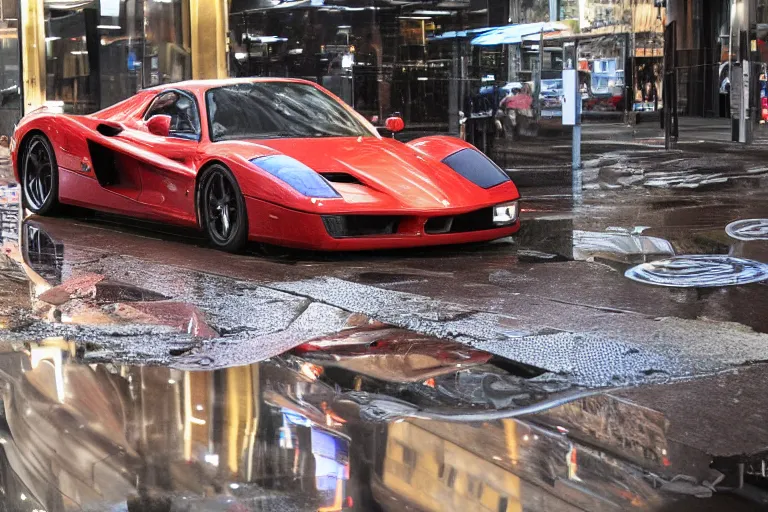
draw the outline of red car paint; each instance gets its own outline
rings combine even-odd
[[[250,240],[300,248],[328,250],[358,250],[478,242],[507,236],[519,230],[519,222],[499,228],[440,234],[425,234],[424,223],[431,217],[457,215],[519,199],[519,193],[511,181],[484,190],[440,162],[445,157],[472,146],[461,139],[441,136],[424,137],[406,144],[379,135],[371,124],[326,90],[310,82],[288,79],[232,79],[184,82],[147,89],[126,100],[92,115],[82,116],[60,114],[42,108],[23,118],[12,139],[12,160],[17,180],[19,176],[20,148],[32,133],[43,132],[52,143],[59,170],[59,202],[184,226],[200,226],[196,209],[196,177],[205,166],[217,161],[232,171],[246,200]],[[211,88],[253,81],[298,82],[316,86],[353,113],[370,132],[368,137],[285,138],[212,142],[208,132],[205,92]],[[196,98],[200,116],[200,141],[151,134],[142,116],[156,95],[170,90],[186,91]],[[322,173],[344,172],[363,183],[332,183],[342,198],[321,199],[304,196],[279,179],[250,163],[254,157],[283,154],[289,156]],[[396,233],[333,239],[325,228],[320,215],[403,215]],[[89,139],[113,151],[120,169],[120,185],[100,186],[91,167]],[[118,135],[105,135],[96,130],[100,126],[122,130]]]

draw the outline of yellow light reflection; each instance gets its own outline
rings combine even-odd
[[[50,361],[54,368],[54,375],[58,402],[63,403],[65,394],[64,389],[62,349],[54,346],[36,346],[31,348],[30,353],[30,360],[32,369],[36,369],[42,361]]]

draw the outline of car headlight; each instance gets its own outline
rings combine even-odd
[[[456,172],[475,184],[486,189],[499,185],[510,180],[509,176],[491,160],[481,152],[468,148],[456,152],[443,159],[441,162],[448,166]]]
[[[281,180],[303,195],[315,198],[341,198],[340,194],[332,187],[328,181],[312,169],[297,160],[285,155],[273,155],[255,158],[249,161],[261,169]]]
[[[493,207],[493,222],[495,225],[502,226],[512,224],[516,222],[518,217],[518,201],[511,201],[513,202],[504,203]]]

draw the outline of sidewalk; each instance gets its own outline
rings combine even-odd
[[[657,187],[674,186],[696,188],[703,184],[713,184],[712,180],[724,181],[728,178],[754,179],[764,174],[768,165],[768,144],[757,143],[750,145],[736,143],[699,140],[681,140],[673,150],[665,151],[663,137],[650,137],[651,133],[641,133],[644,138],[637,138],[624,125],[616,126],[613,134],[605,136],[611,128],[603,126],[585,131],[581,151],[585,187],[589,187],[591,182],[602,182],[601,188],[614,188],[632,185]],[[561,138],[553,140],[540,138],[520,141],[506,153],[506,171],[519,187],[561,186],[570,188],[572,180],[571,165],[571,141]],[[664,176],[677,175],[685,179],[664,183]]]

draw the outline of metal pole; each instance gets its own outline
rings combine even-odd
[[[581,115],[582,103],[580,83],[578,72],[579,67],[578,62],[578,41],[574,41],[573,58],[573,65],[576,72],[576,78],[575,82],[576,92],[576,107],[575,122],[572,132],[572,185],[574,202],[580,203],[582,199],[582,173],[581,150],[581,141],[582,137],[581,128]]]
[[[14,124],[14,130],[18,120],[25,114],[25,88],[23,71],[24,72],[23,44],[22,27],[27,15],[21,8],[21,0],[16,0],[16,6],[18,15],[17,26],[17,37],[18,75],[17,84],[19,92],[19,98],[20,100],[18,116]]]

